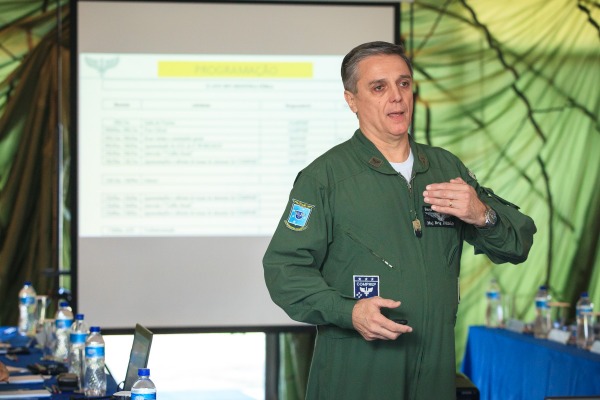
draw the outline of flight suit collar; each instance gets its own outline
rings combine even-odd
[[[355,133],[352,139],[358,151],[360,157],[371,169],[381,173],[398,175],[398,174],[372,142],[358,129]],[[425,172],[429,167],[429,161],[421,145],[415,142],[411,135],[409,135],[409,141],[414,158],[413,171],[415,173]]]

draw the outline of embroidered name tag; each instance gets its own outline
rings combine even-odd
[[[424,223],[426,227],[446,227],[448,228],[455,227],[456,223],[456,217],[449,215],[437,212],[432,210],[430,206],[423,206]]]
[[[310,215],[314,206],[297,200],[292,198],[292,203],[289,215],[287,221],[285,221],[286,226],[290,229],[298,231],[306,230]]]
[[[357,299],[369,298],[372,297],[379,296],[379,276],[375,276],[353,275],[354,287],[354,298]]]

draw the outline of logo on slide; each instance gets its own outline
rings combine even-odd
[[[100,58],[85,57],[85,61],[87,65],[93,69],[97,70],[102,78],[103,78],[106,71],[117,66],[119,62],[119,56],[108,59]]]

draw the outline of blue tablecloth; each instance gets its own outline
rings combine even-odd
[[[13,327],[0,327],[0,341],[11,344],[13,347],[17,347],[30,345],[29,350],[30,354],[18,354],[16,360],[10,359],[6,355],[0,354],[0,361],[6,365],[23,368],[38,363],[44,364],[41,349],[31,346],[36,342],[27,337],[20,336]],[[9,390],[30,389],[40,389],[57,387],[56,377],[51,377],[42,383],[36,384],[0,384],[0,392]],[[83,394],[75,393],[72,391],[66,391],[59,393],[52,393],[51,400],[57,400],[84,399]],[[117,384],[112,376],[108,373],[107,378],[107,393],[115,393],[117,390]],[[31,375],[31,371],[24,374]]]
[[[467,375],[480,391],[480,400],[542,400],[547,396],[571,396],[600,395],[600,355],[571,346],[533,337],[527,334],[520,334],[504,330],[474,326],[469,329],[467,346],[462,365],[462,372]]]

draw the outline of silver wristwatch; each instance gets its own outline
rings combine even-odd
[[[485,218],[485,223],[484,227],[487,228],[494,227],[497,223],[497,213],[490,207],[486,205]]]

